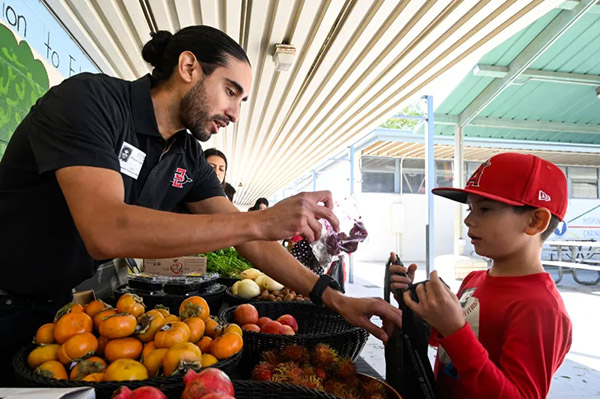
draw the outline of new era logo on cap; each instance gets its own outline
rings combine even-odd
[[[551,201],[551,197],[543,191],[541,190],[539,190],[538,199],[541,201],[545,201],[549,202]]]
[[[566,176],[556,165],[533,155],[516,153],[503,153],[494,156],[482,164],[468,181],[464,189],[448,187],[433,188],[433,193],[456,201],[466,203],[468,194],[473,194],[515,206],[529,206],[546,208],[554,215],[563,220],[566,212],[568,197]]]

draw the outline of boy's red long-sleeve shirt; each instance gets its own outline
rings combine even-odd
[[[490,277],[485,270],[469,273],[462,284],[458,296],[465,312],[467,322],[463,328],[445,338],[437,335],[438,351],[435,368],[442,398],[474,398],[479,399],[508,398],[515,399],[520,398],[535,399],[547,397],[552,377],[564,359],[571,345],[572,326],[563,302],[549,274],[545,273],[513,277]]]

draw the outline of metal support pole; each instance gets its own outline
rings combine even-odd
[[[432,188],[434,188],[436,184],[434,152],[434,124],[433,97],[429,95],[425,97],[427,104],[427,132],[425,136],[425,167],[426,179],[425,190],[427,202],[426,242],[426,275],[428,279],[433,268],[435,250],[434,241],[434,213]]]
[[[463,157],[464,149],[464,129],[456,124],[454,130],[454,154],[453,187],[458,188],[464,188],[464,155]],[[464,209],[462,204],[456,202],[455,206],[454,227],[454,255],[462,255],[461,245],[459,244],[463,237],[463,229]]]
[[[350,196],[354,196],[354,174],[355,152],[354,145],[349,146],[350,173]],[[354,269],[353,255],[349,253],[349,265],[348,280],[350,284],[354,283],[353,269]]]

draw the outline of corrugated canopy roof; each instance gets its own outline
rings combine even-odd
[[[207,24],[223,30],[243,45],[253,66],[254,83],[249,102],[243,106],[240,122],[221,133],[204,147],[216,146],[230,158],[229,182],[238,190],[235,202],[252,203],[258,196],[267,196],[370,131],[416,96],[433,93],[484,54],[562,2],[560,1],[474,1],[320,0],[136,0],[118,1],[43,0],[104,73],[131,80],[150,71],[140,56],[141,48],[155,30],[175,31],[188,25]],[[274,46],[277,42],[296,46],[295,61],[288,72],[276,72],[272,58]],[[490,110],[490,115],[504,118],[508,110]],[[544,62],[539,67],[555,68],[551,62]],[[579,71],[580,63],[566,69]],[[488,61],[497,64],[502,57]],[[521,87],[527,92],[529,83]],[[592,72],[591,67],[580,73]],[[457,108],[447,108],[448,114]],[[548,21],[556,11],[543,20]]]

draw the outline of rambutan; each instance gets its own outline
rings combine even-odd
[[[327,377],[327,375],[325,371],[322,367],[318,367],[315,369],[315,373],[316,377],[322,380],[325,380]]]
[[[262,353],[262,360],[270,364],[274,365],[278,365],[280,362],[280,358],[278,354],[273,350],[269,350],[271,351],[266,351]]]
[[[313,353],[313,359],[316,364],[326,367],[333,367],[337,363],[339,358],[337,352],[328,345],[326,344],[319,344],[314,347]]]
[[[331,379],[325,383],[324,387],[325,391],[341,398],[348,399],[360,399],[360,395],[357,389],[350,387],[342,381]]]
[[[322,380],[321,380],[315,376],[302,376],[302,377],[295,380],[292,383],[308,388],[312,389],[323,390],[323,384]]]
[[[310,358],[310,353],[306,347],[295,344],[290,344],[283,348],[281,352],[281,357],[286,360],[293,361],[300,364],[307,362]]]
[[[284,362],[286,363],[281,363],[276,366],[272,376],[271,380],[277,382],[287,382],[291,383],[304,377],[303,373],[303,369],[298,366],[295,362]]]
[[[385,386],[379,381],[374,379],[366,383],[362,382],[362,389],[365,395],[366,396],[370,398],[374,395],[380,395],[384,397],[386,396],[386,390]]]
[[[373,394],[366,396],[365,399],[387,399],[387,396],[384,395],[380,393],[373,393]]]
[[[252,373],[252,379],[259,381],[270,381],[272,377],[275,370],[275,366],[269,363],[263,361],[257,365],[254,369]]]
[[[356,373],[356,368],[354,364],[351,359],[347,358],[343,358],[338,362],[337,374],[341,379],[346,380],[355,377]]]

